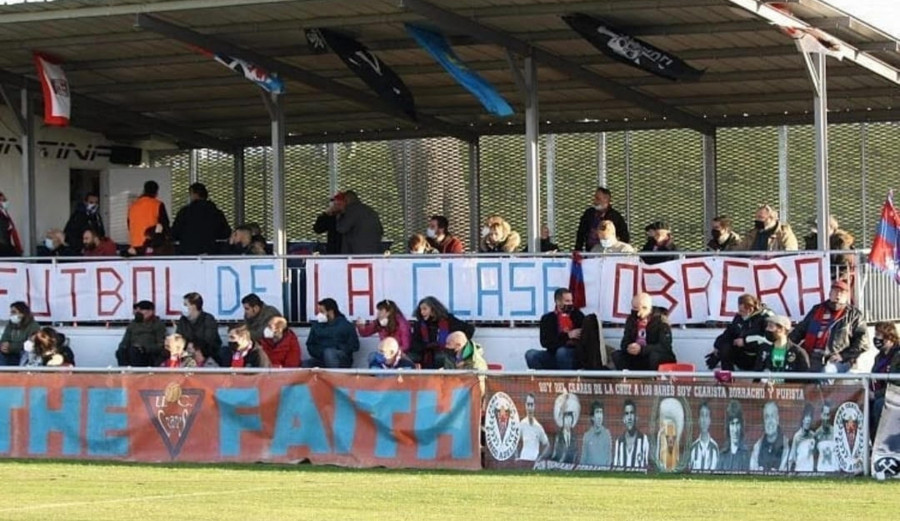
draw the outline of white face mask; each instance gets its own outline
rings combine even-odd
[[[4,202],[0,202],[0,208],[2,208],[4,210],[8,210],[9,208],[9,201],[2,201]]]
[[[264,328],[264,335],[263,333],[264,338],[269,339],[273,339],[275,335],[274,331],[269,327]]]
[[[34,350],[34,342],[31,340],[26,340],[23,345],[23,348],[26,353],[32,353]]]
[[[93,213],[97,210],[98,206],[97,204],[87,204],[86,207],[87,212],[89,213]]]
[[[594,208],[598,211],[602,211],[601,212],[606,210],[606,206],[601,204],[597,204]]]
[[[602,239],[601,238],[600,243],[603,248],[608,248],[612,246],[614,244],[613,239]]]
[[[54,243],[52,239],[50,238],[45,238],[44,241],[44,246],[49,250],[53,250],[54,248]]]
[[[187,317],[190,317],[191,313],[191,307],[187,305],[186,304],[183,308],[183,315]]]
[[[18,325],[21,321],[21,315],[11,314],[9,319],[10,323]]]
[[[427,228],[429,229],[426,229],[425,233],[428,238],[434,239],[436,236],[437,235],[435,230],[431,228]]]
[[[388,319],[383,317],[378,319],[378,324],[382,327],[386,327],[388,324]]]
[[[415,254],[424,254],[425,252],[424,248],[420,248],[422,249],[413,250],[412,253]]]
[[[321,312],[316,314],[315,318],[318,323],[326,323],[328,320],[327,316],[323,313],[322,314]]]
[[[491,231],[490,227],[485,226],[485,227],[482,228],[482,237],[487,237],[489,236]]]

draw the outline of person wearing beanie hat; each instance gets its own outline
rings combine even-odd
[[[157,367],[167,358],[168,353],[164,351],[164,345],[166,333],[166,326],[155,314],[155,306],[152,302],[144,300],[134,305],[134,320],[129,324],[116,352],[116,356],[119,366],[146,367]]]
[[[791,329],[791,322],[788,317],[780,315],[773,315],[766,319],[765,337],[768,343],[762,350],[757,359],[756,371],[775,372],[809,372],[809,358],[807,353],[798,345],[790,341],[789,336]]]
[[[837,280],[832,283],[828,299],[812,308],[806,316],[793,330],[790,335],[791,341],[802,346],[810,356],[810,368],[814,373],[823,371],[843,373],[848,372],[860,356],[868,347],[868,338],[865,320],[861,311],[850,303],[850,286],[846,281]]]
[[[643,252],[656,252],[677,251],[678,249],[672,239],[669,227],[665,222],[660,220],[648,224],[645,228],[648,237],[647,241],[641,250]],[[651,265],[669,261],[677,260],[677,256],[643,256],[642,261],[646,264]]]

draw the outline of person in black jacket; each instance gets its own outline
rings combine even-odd
[[[106,232],[102,218],[99,209],[99,196],[95,193],[88,193],[85,197],[83,202],[79,203],[75,211],[73,212],[64,228],[65,242],[74,251],[81,252],[84,246],[83,241],[84,232],[88,230],[93,230],[100,237],[106,237]]]
[[[413,361],[420,364],[423,369],[455,368],[455,354],[447,349],[447,338],[452,332],[462,331],[469,340],[474,335],[475,327],[471,324],[462,321],[449,312],[439,300],[432,296],[427,296],[420,301],[414,314],[416,321],[413,326],[412,345],[408,354]]]
[[[228,240],[231,234],[231,229],[223,212],[212,202],[208,200],[208,192],[204,184],[194,183],[189,188],[191,202],[178,211],[170,234],[174,240],[179,242],[178,253],[184,255],[216,254],[220,249],[216,243],[217,240]]]
[[[526,362],[529,369],[540,370],[573,370],[578,368],[576,345],[580,340],[584,316],[581,311],[573,307],[573,294],[566,288],[559,288],[554,293],[555,309],[541,317],[540,324],[540,342],[543,349],[530,349],[525,354]]]
[[[850,303],[850,287],[845,281],[837,280],[832,283],[828,300],[815,306],[793,330],[790,335],[791,341],[802,346],[810,355],[810,368],[812,372],[819,372],[827,368],[839,373],[846,373],[853,367],[860,356],[868,347],[868,338],[866,322],[861,311]]]
[[[738,313],[734,318],[732,322],[715,340],[713,353],[708,357],[708,365],[712,370],[720,360],[722,370],[732,371],[736,368],[747,371],[754,370],[760,350],[765,342],[766,319],[772,315],[771,311],[762,304],[756,296],[749,294],[742,294],[738,300]]]
[[[790,340],[788,336],[791,330],[791,320],[784,316],[773,315],[766,318],[766,338],[768,342],[765,347],[761,350],[756,362],[755,371],[760,372],[808,372],[810,364],[808,354],[798,345]],[[794,379],[792,383],[798,383]]]
[[[670,233],[669,226],[663,221],[656,221],[645,226],[645,231],[648,237],[646,242],[641,251],[644,252],[660,252],[677,251],[677,247],[673,241]],[[646,264],[652,265],[670,261],[677,260],[677,256],[657,256],[642,256],[642,261]]]
[[[345,200],[343,192],[339,192],[330,199],[330,203],[327,209],[318,216],[313,226],[313,231],[318,234],[326,233],[326,237],[325,254],[340,254],[342,246],[342,235],[336,230],[337,220],[337,215],[342,211]]]
[[[632,299],[632,312],[626,321],[619,351],[612,354],[617,370],[644,370],[653,371],[657,370],[660,364],[677,362],[672,347],[672,335],[666,312],[661,308],[653,307],[650,295],[644,293],[640,293]]]
[[[580,220],[576,238],[575,251],[590,251],[593,246],[598,243],[597,230],[601,221],[608,220],[614,223],[618,240],[625,243],[630,243],[630,236],[626,221],[619,212],[611,207],[611,191],[605,187],[598,187],[594,195],[594,205],[585,210]]]
[[[219,366],[228,366],[230,353],[223,350],[216,319],[210,314],[203,311],[203,299],[200,294],[193,292],[184,295],[184,312],[177,322],[175,333],[183,337],[189,351],[199,351],[202,355],[204,360],[212,358]]]

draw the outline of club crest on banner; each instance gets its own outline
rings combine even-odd
[[[883,457],[875,461],[873,465],[874,473],[876,479],[881,480],[897,477],[900,473],[900,460],[893,457]]]
[[[834,419],[834,431],[835,449],[839,467],[841,471],[854,474],[861,473],[863,469],[863,453],[865,446],[866,431],[863,419],[863,414],[857,403],[845,402],[838,409]]]
[[[510,396],[502,392],[498,392],[491,397],[485,412],[485,434],[486,444],[493,458],[498,461],[506,461],[515,455],[520,436],[519,422],[520,422],[518,411]]]
[[[182,389],[179,384],[173,382],[167,385],[163,391],[151,390],[141,390],[140,394],[151,422],[157,431],[166,447],[171,458],[175,459],[179,454],[189,434],[195,419],[202,406],[205,393],[202,389]]]

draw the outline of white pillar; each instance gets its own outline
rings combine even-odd
[[[537,66],[535,60],[531,57],[526,57],[524,61],[526,94],[526,137],[525,141],[526,153],[526,174],[527,234],[528,246],[527,251],[531,253],[540,253],[540,227],[539,223],[540,211],[540,199],[539,146],[539,116],[537,78]]]

